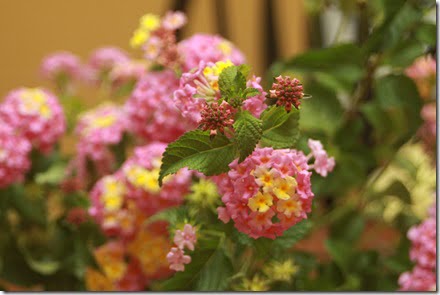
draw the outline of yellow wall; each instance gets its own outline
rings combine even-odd
[[[4,96],[10,89],[21,86],[30,86],[47,85],[39,78],[38,71],[41,58],[47,54],[57,50],[69,50],[84,58],[96,47],[106,45],[114,45],[128,49],[128,40],[136,26],[140,16],[147,12],[161,14],[169,8],[172,0],[23,0],[0,0],[0,35],[1,39],[0,56],[0,97]],[[267,24],[263,8],[265,0],[216,0],[225,1],[227,13],[226,20],[230,38],[246,55],[255,72],[260,75],[264,73],[265,57],[265,41],[262,32]],[[277,35],[284,38],[278,38],[281,56],[287,57],[304,50],[306,46],[305,19],[302,0],[272,0],[275,6],[276,16]],[[217,32],[215,17],[215,0],[192,0],[189,9],[189,23],[182,34],[186,37],[195,32],[204,32],[213,33]]]

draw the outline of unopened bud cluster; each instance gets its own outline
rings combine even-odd
[[[235,111],[227,102],[222,102],[220,105],[218,102],[214,102],[209,105],[208,104],[204,105],[201,111],[201,123],[200,127],[205,131],[210,129],[211,135],[216,135],[217,132],[224,133],[225,128],[232,126],[234,122],[234,118],[233,118]]]
[[[290,112],[293,106],[298,109],[301,103],[301,99],[302,99],[304,95],[303,91],[303,87],[299,80],[295,78],[291,79],[289,76],[283,77],[281,75],[275,78],[276,82],[273,83],[270,92],[270,98],[276,98],[278,102],[276,102],[278,106],[285,106],[286,111]]]

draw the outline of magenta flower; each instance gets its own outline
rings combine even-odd
[[[400,275],[399,279],[400,291],[436,291],[436,274],[431,269],[427,269],[420,266],[415,266],[412,272],[406,272]]]
[[[170,269],[177,271],[184,271],[185,269],[185,264],[189,264],[191,261],[191,257],[187,255],[184,255],[184,253],[182,249],[177,247],[172,247],[170,251],[167,255],[167,259],[170,264]]]
[[[185,224],[183,230],[176,230],[174,238],[174,242],[180,249],[184,249],[186,245],[189,250],[193,251],[194,249],[194,245],[197,241],[196,236],[196,230],[193,226],[189,224]]]
[[[417,226],[413,226],[408,232],[408,238],[412,241],[412,246],[410,252],[410,256],[411,260],[415,262],[422,267],[429,268],[435,268],[436,264],[436,219],[431,217],[425,220],[424,222]]]

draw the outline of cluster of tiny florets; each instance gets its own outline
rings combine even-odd
[[[299,109],[301,103],[301,99],[302,99],[304,95],[303,91],[303,87],[299,80],[295,78],[291,79],[290,77],[285,77],[279,76],[275,78],[276,82],[273,83],[270,91],[270,97],[276,99],[277,106],[284,106],[288,113],[292,108],[293,105],[297,109]]]
[[[227,102],[223,101],[220,105],[218,102],[214,102],[209,105],[207,104],[204,106],[201,112],[201,118],[200,127],[204,130],[210,130],[211,135],[216,135],[218,131],[223,134],[225,132],[225,128],[231,128],[234,122],[234,117],[235,111]]]
[[[4,101],[0,106],[0,119],[13,128],[16,133],[30,141],[34,147],[45,153],[49,153],[64,133],[66,127],[65,118],[62,107],[59,103],[58,98],[50,91],[40,88],[19,88],[8,93]]]
[[[435,290],[436,284],[436,264],[437,260],[436,253],[436,228],[437,230],[435,211],[435,203],[430,211],[430,216],[423,222],[410,228],[407,235],[412,244],[410,251],[410,259],[417,264],[416,265],[411,272],[404,272],[399,278],[399,284],[402,291],[430,291]]]

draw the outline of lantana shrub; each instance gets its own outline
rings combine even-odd
[[[411,46],[407,44],[380,45],[378,35],[362,46],[336,44],[328,48],[309,51],[290,60],[274,64],[267,79],[254,74],[243,53],[231,42],[218,35],[196,34],[180,41],[175,33],[189,21],[184,13],[169,11],[161,17],[150,13],[142,16],[129,42],[139,56],[113,46],[102,47],[93,51],[86,61],[67,51],[56,52],[43,58],[40,70],[42,77],[52,83],[54,91],[41,88],[17,88],[6,95],[0,106],[0,227],[5,234],[0,239],[0,286],[7,290],[58,290],[127,291],[158,290],[238,291],[297,290],[301,291],[392,290],[434,290],[436,273],[436,213],[433,205],[423,223],[412,215],[389,212],[402,204],[377,209],[377,200],[394,196],[411,199],[411,184],[395,182],[377,192],[374,185],[399,149],[406,142],[420,142],[431,157],[435,143],[435,103],[430,97],[436,62],[429,57],[420,57],[413,65],[415,46],[406,56],[393,59],[394,46]],[[378,241],[386,236],[380,230],[401,233],[400,243],[384,250],[369,246],[368,232],[380,227]],[[90,109],[85,108],[79,92],[84,87],[94,89],[103,100]],[[396,68],[377,75],[381,66]],[[386,22],[373,30],[388,31]],[[395,219],[377,217],[377,211]],[[429,42],[426,31],[419,41]],[[416,13],[408,3],[404,5],[409,12]]]

